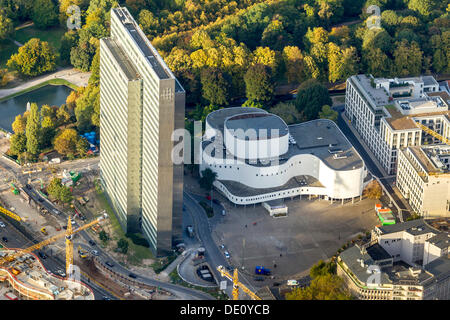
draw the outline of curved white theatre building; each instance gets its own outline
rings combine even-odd
[[[316,120],[289,126],[279,117],[257,108],[236,107],[218,110],[209,114],[206,119],[206,129],[201,148],[202,157],[200,172],[207,168],[217,173],[217,179],[214,184],[232,203],[243,205],[302,195],[315,195],[337,200],[354,198],[361,195],[364,187],[368,183],[367,170],[360,156],[333,121],[327,120]]]

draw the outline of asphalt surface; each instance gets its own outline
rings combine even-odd
[[[390,194],[399,207],[402,211],[404,222],[410,215],[408,208],[404,204],[398,197],[394,191],[391,184],[395,181],[395,177],[385,177],[384,175],[378,168],[371,156],[366,152],[364,148],[359,141],[355,136],[348,126],[346,122],[342,117],[343,108],[340,108],[339,111],[338,121],[337,123],[340,129],[355,148],[364,160],[365,164],[368,169],[373,175],[378,177],[385,188]]]
[[[184,203],[186,207],[192,214],[194,221],[195,230],[205,250],[205,258],[211,267],[211,271],[214,275],[214,277],[220,281],[227,280],[227,287],[226,292],[230,298],[232,295],[232,287],[231,282],[221,276],[219,271],[216,268],[221,265],[225,267],[231,275],[232,267],[227,260],[214,241],[212,237],[211,231],[206,212],[204,210],[198,203],[195,198],[186,192],[184,192]],[[255,290],[253,287],[241,273],[238,279],[251,290]]]

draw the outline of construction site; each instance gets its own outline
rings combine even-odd
[[[28,253],[19,256],[18,258],[4,263],[0,267],[0,282],[7,282],[9,287],[17,294],[19,299],[30,300],[94,300],[94,295],[91,289],[79,281],[61,277],[49,273],[41,263],[39,259],[32,253]],[[4,259],[5,257],[18,255],[22,251],[19,249],[3,249],[0,253],[0,258]]]

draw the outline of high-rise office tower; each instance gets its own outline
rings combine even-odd
[[[100,41],[100,133],[101,137],[100,154],[101,182],[123,228],[128,232],[142,232],[149,242],[153,250],[158,256],[167,254],[182,236],[183,165],[173,165],[172,152],[174,144],[171,140],[173,131],[184,126],[185,91],[125,7],[111,9],[111,36]]]

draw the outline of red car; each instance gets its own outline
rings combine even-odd
[[[206,198],[207,200],[211,200],[211,196],[209,195],[207,195]]]

